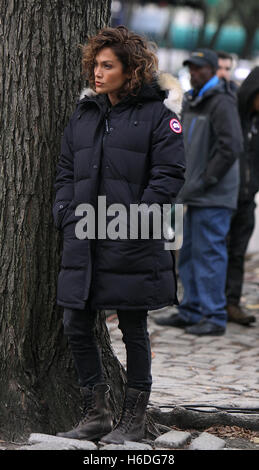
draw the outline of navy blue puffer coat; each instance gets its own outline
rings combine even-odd
[[[97,95],[90,89],[85,90],[84,96],[79,102],[64,132],[61,148],[61,156],[57,165],[57,173],[55,185],[56,195],[53,212],[56,227],[63,232],[63,250],[60,273],[58,278],[57,301],[58,305],[69,308],[84,309],[88,301],[94,309],[145,309],[150,310],[177,303],[173,251],[164,250],[164,239],[79,239],[75,233],[76,222],[83,218],[75,214],[75,210],[78,205],[88,203],[94,207],[98,216],[98,196],[105,195],[107,206],[114,203],[120,203],[129,208],[130,204],[172,204],[184,182],[185,161],[181,129],[174,111],[179,112],[182,98],[179,83],[173,77],[163,74],[151,85],[144,85],[137,96],[128,96],[111,108],[106,95]],[[169,94],[166,88],[170,88]]]

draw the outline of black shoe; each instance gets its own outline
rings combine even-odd
[[[154,320],[156,324],[163,326],[169,326],[181,328],[185,328],[188,326],[193,325],[193,323],[192,322],[188,322],[182,319],[180,315],[178,314],[171,314],[170,316],[162,317],[158,318]]]
[[[230,304],[226,306],[228,317],[228,321],[231,322],[237,323],[243,325],[249,325],[250,323],[254,323],[256,320],[255,316],[244,312],[239,305],[232,305]]]
[[[185,331],[186,333],[200,336],[204,335],[208,335],[219,336],[224,334],[225,332],[225,328],[218,325],[207,320],[203,319],[198,323],[192,326],[186,328]]]

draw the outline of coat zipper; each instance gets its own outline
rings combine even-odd
[[[109,115],[111,111],[111,107],[110,109],[109,107],[105,115],[105,130],[108,135],[110,132],[109,119]]]

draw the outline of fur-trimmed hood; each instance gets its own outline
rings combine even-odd
[[[163,72],[159,72],[159,73],[155,80],[150,84],[144,84],[140,92],[134,99],[144,101],[148,99],[161,100],[167,108],[178,115],[180,114],[182,108],[183,92],[180,83],[177,78],[168,73]],[[89,88],[84,88],[80,94],[80,100],[87,98],[91,98],[97,96],[97,93],[93,89]]]

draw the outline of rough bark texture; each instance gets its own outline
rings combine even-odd
[[[61,134],[74,107],[82,84],[80,50],[78,46],[86,41],[86,36],[94,33],[109,22],[111,0],[75,0],[71,2],[63,0],[52,0],[45,2],[38,0],[2,0],[0,4],[0,93],[1,127],[0,144],[1,154],[0,177],[0,404],[0,437],[11,438],[23,436],[32,431],[54,433],[58,430],[68,428],[78,417],[79,392],[70,353],[63,337],[62,312],[56,306],[56,283],[60,260],[61,240],[54,227],[51,212],[56,163],[59,154]]]

